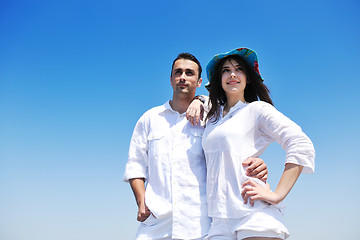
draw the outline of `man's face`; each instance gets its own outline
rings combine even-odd
[[[195,94],[196,88],[201,86],[202,78],[198,79],[199,74],[198,65],[194,62],[190,60],[186,59],[178,59],[175,63],[172,70],[172,74],[170,78],[171,82],[171,86],[173,87],[174,93],[178,93]]]

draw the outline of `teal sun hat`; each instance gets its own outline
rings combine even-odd
[[[204,86],[209,90],[210,90],[210,86],[212,78],[213,78],[214,74],[215,67],[218,62],[225,57],[232,55],[237,55],[243,58],[248,65],[262,78],[260,72],[259,73],[258,58],[256,52],[248,48],[238,48],[225,53],[221,53],[216,55],[211,59],[206,68],[207,77],[209,82]]]

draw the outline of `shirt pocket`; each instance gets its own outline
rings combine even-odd
[[[205,131],[201,128],[190,128],[189,133],[190,131],[190,143],[189,150],[193,153],[199,155],[203,155],[202,141],[203,131]]]
[[[149,134],[147,139],[148,141],[149,148],[148,149],[148,154],[150,157],[153,156],[157,156],[166,154],[169,152],[168,149],[169,147],[166,136],[169,134],[165,131],[160,131],[162,130],[158,131],[154,131]]]

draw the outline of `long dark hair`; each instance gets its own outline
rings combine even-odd
[[[217,122],[219,118],[220,112],[220,105],[225,105],[227,102],[225,91],[223,90],[221,81],[222,77],[222,72],[221,70],[226,60],[233,60],[237,62],[245,70],[246,80],[247,78],[246,86],[244,92],[245,102],[251,102],[261,100],[273,105],[273,103],[269,95],[269,90],[263,82],[262,78],[243,60],[243,58],[237,55],[231,55],[222,59],[215,65],[214,70],[214,74],[211,81],[209,93],[209,96],[211,107],[207,116],[206,120],[214,118],[213,122]]]

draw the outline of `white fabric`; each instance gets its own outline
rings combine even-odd
[[[135,240],[184,240],[182,239],[173,238],[171,233],[172,231],[172,222],[173,220],[171,215],[160,219],[155,218],[153,215],[150,215],[145,221],[140,223],[138,230],[136,234]],[[186,239],[189,240],[204,240],[204,235],[203,237],[194,239]]]
[[[167,217],[160,219],[155,218],[153,215],[150,215],[145,221],[140,223],[139,227],[136,234],[135,240],[156,240],[171,239],[172,219],[171,215]]]
[[[315,151],[311,141],[302,131],[300,127],[278,111],[270,104],[260,101],[256,101],[249,104],[239,101],[229,112],[224,118],[221,111],[219,120],[215,123],[208,121],[203,136],[202,145],[205,152],[207,167],[207,198],[210,217],[227,218],[237,218],[242,217],[263,208],[268,205],[262,201],[256,200],[253,208],[250,204],[244,204],[241,194],[242,190],[242,183],[248,179],[242,166],[242,162],[249,157],[259,157],[270,143],[275,141],[278,142],[287,153],[285,163],[292,163],[304,166],[303,173],[312,173],[315,167],[314,162]],[[257,179],[252,179],[260,184],[264,184]]]
[[[147,182],[145,196],[145,201],[150,210],[159,220],[172,215],[172,238],[187,239],[193,239],[206,235],[210,225],[210,219],[207,215],[206,192],[206,169],[205,160],[201,144],[202,135],[204,130],[202,126],[193,126],[187,121],[185,113],[181,114],[171,109],[169,102],[163,105],[153,108],[146,112],[138,121],[134,130],[130,145],[128,161],[123,179],[125,181],[134,178],[145,178]]]
[[[150,215],[144,222],[140,223],[135,239],[136,240],[180,240],[182,239],[178,239],[172,238],[171,234],[172,224],[172,217],[170,216],[165,218],[159,219],[161,220],[157,219],[152,215]],[[204,237],[200,237],[202,238],[190,239],[193,240],[203,240]]]
[[[209,240],[238,240],[247,238],[252,237],[259,237],[274,238],[285,239],[289,237],[288,229],[284,226],[283,221],[283,214],[277,208],[272,205],[269,205],[261,210],[241,218],[235,219],[214,218],[209,231],[208,236],[204,239]]]

